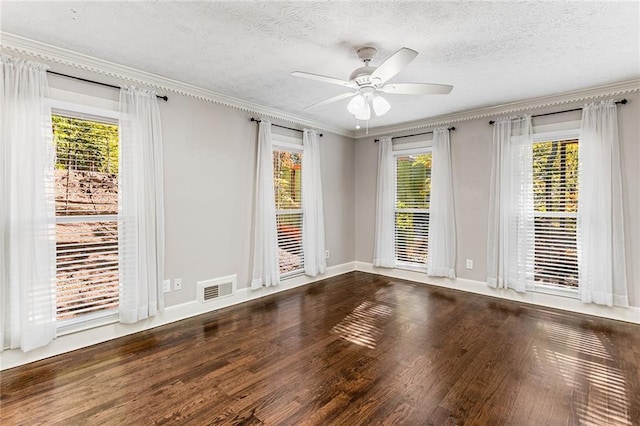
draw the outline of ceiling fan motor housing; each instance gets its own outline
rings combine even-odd
[[[369,66],[370,61],[374,58],[377,52],[377,49],[370,47],[364,47],[357,50],[357,54],[360,59],[365,63],[365,66],[354,70],[350,76],[350,80],[356,82],[360,87],[367,86],[371,86],[376,84],[376,82],[373,82],[370,77],[372,73],[376,70],[376,67]]]
[[[352,72],[350,76],[350,80],[356,82],[360,86],[364,86],[372,84],[370,76],[376,68],[368,66],[364,66],[359,68]]]

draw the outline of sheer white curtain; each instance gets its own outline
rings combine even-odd
[[[314,130],[304,129],[303,136],[302,179],[303,235],[303,245],[305,274],[314,277],[318,274],[326,272],[324,214],[319,141],[318,133]]]
[[[0,350],[6,348],[21,348],[25,352],[45,345],[53,340],[56,332],[55,271],[55,254],[54,167],[54,152],[51,135],[50,111],[43,103],[48,90],[45,65],[0,55],[0,238]]]
[[[375,231],[375,250],[374,254],[373,265],[377,267],[382,267],[391,268],[395,267],[395,229],[394,225],[395,219],[394,207],[395,200],[394,161],[392,146],[392,141],[390,137],[382,137],[379,142],[378,153],[378,164],[377,187]]]
[[[428,247],[427,274],[432,276],[455,277],[456,234],[455,225],[452,170],[451,166],[450,135],[447,127],[434,129],[432,153],[430,208]]]
[[[120,323],[133,323],[155,315],[164,309],[163,281],[164,277],[164,212],[163,189],[163,158],[160,113],[155,92],[126,86],[120,90],[120,120],[119,223],[119,271],[121,288],[119,305]]]
[[[274,188],[273,165],[273,150],[271,132],[271,125],[268,120],[262,119],[259,124],[256,181],[256,194],[254,218],[253,263],[251,289],[256,289],[266,286],[274,286],[280,283],[276,215]]]
[[[617,108],[613,100],[587,104],[583,110],[579,147],[579,187],[577,227],[578,235],[579,289],[582,302],[628,307],[628,300],[624,244],[621,175],[618,137]]]
[[[534,218],[533,213],[533,175],[532,152],[533,137],[530,116],[526,115],[521,118],[504,118],[496,121],[494,126],[492,168],[488,233],[487,272],[489,286],[500,288],[510,288],[523,293],[533,285]]]

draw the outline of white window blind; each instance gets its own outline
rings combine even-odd
[[[423,150],[414,154],[395,154],[396,191],[395,210],[395,235],[396,263],[399,267],[403,265],[412,266],[426,266],[428,253],[429,215],[431,184],[431,170],[432,154]]]
[[[277,231],[278,241],[278,253],[280,273],[283,277],[304,273],[304,257],[302,239],[302,191],[301,187],[302,153],[295,150],[286,150],[276,146],[273,153],[273,157]]]
[[[578,288],[577,232],[576,230],[577,218],[578,184],[578,139],[537,142],[533,144],[533,179],[535,234],[534,245],[534,279],[537,284],[574,288]]]
[[[117,122],[111,119],[101,121],[82,119],[60,114],[52,114],[52,120],[56,157],[54,174],[55,178],[57,281],[57,320],[62,322],[112,310],[118,306],[119,296],[118,261],[118,129]]]

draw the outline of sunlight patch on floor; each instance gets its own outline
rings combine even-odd
[[[559,324],[546,324],[541,324],[541,328],[547,332],[548,342],[542,345],[533,345],[534,354],[545,374],[560,375],[572,393],[572,406],[582,424],[589,425],[613,424],[618,425],[631,425],[628,409],[629,403],[626,380],[620,369],[611,366],[612,356],[597,335],[592,330],[583,330]],[[564,352],[575,352],[577,356],[570,355]],[[593,360],[587,359],[583,356],[590,356]],[[546,346],[550,343],[551,347]]]
[[[562,347],[592,356],[609,360],[613,359],[599,337],[593,331],[576,328],[560,324],[548,323],[543,323],[542,328],[547,334],[550,343],[562,346]]]
[[[348,341],[371,349],[375,348],[378,340],[382,334],[383,328],[387,320],[392,315],[392,309],[388,306],[367,301],[365,301],[358,306],[339,323],[332,328],[331,332]]]

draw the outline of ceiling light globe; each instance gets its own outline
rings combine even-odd
[[[381,116],[385,114],[390,110],[391,106],[389,102],[384,98],[381,96],[377,95],[373,98],[372,105],[376,116]]]
[[[353,98],[352,98],[347,107],[348,111],[354,115],[356,116],[359,114],[363,113],[363,112],[365,105],[365,100],[363,96],[359,94],[358,95]]]
[[[361,111],[358,112],[355,116],[358,120],[362,120],[365,121],[370,119],[371,115],[371,109],[368,103],[365,103],[364,106]]]

